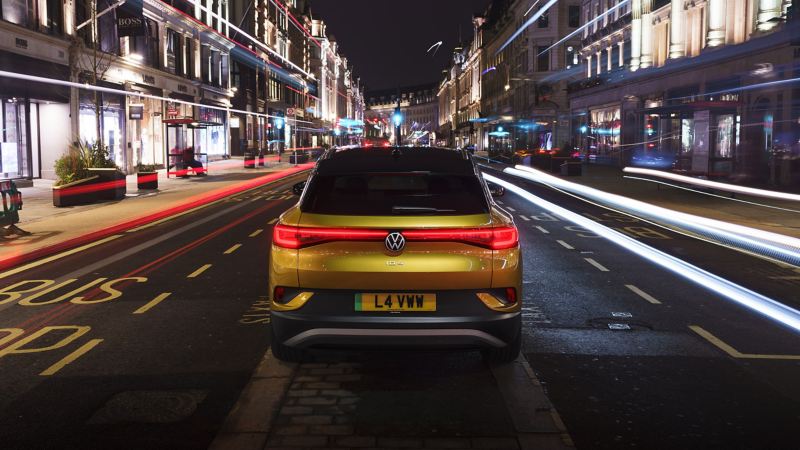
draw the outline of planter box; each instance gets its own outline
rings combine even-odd
[[[96,187],[99,177],[95,175],[91,177],[60,186],[56,186],[52,188],[53,198],[53,205],[57,207],[65,207],[93,203],[98,200]]]
[[[120,200],[125,198],[126,190],[126,175],[115,168],[89,168],[88,170],[91,175],[99,177],[98,199],[103,200]]]
[[[137,186],[139,190],[158,190],[158,172],[138,172],[137,175]]]

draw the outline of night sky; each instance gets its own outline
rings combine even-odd
[[[312,17],[323,19],[327,25],[327,32],[335,37],[342,52],[353,65],[355,76],[360,78],[367,91],[438,82],[441,78],[441,71],[448,67],[453,48],[458,45],[460,24],[462,39],[465,45],[472,37],[472,13],[482,13],[491,0],[311,0]],[[443,43],[434,57],[425,51],[440,39]]]

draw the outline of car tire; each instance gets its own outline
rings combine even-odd
[[[519,355],[521,350],[522,336],[521,330],[519,330],[515,338],[504,347],[498,348],[491,348],[482,350],[482,356],[487,363],[494,364],[498,364],[509,363],[515,360]]]
[[[288,346],[284,344],[276,337],[272,327],[270,332],[271,338],[271,348],[273,356],[282,361],[287,362],[301,362],[306,358],[306,353],[304,350]]]

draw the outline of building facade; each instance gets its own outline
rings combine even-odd
[[[373,91],[366,94],[366,102],[365,121],[368,125],[365,136],[389,139],[391,143],[399,143],[395,134],[395,113],[399,105],[400,111],[400,145],[423,146],[434,145],[437,141],[436,131],[439,118],[439,103],[437,97],[438,83],[428,85],[410,86],[392,90]]]
[[[689,173],[781,184],[793,184],[792,151],[799,139],[800,96],[797,89],[772,82],[797,78],[796,38],[800,33],[797,20],[790,20],[793,2],[749,0],[667,1],[640,0],[632,2],[583,1],[583,23],[588,24],[584,31],[580,54],[584,70],[580,80],[570,84],[569,93],[575,142],[592,161],[623,165],[634,163],[654,164]]]
[[[312,33],[313,21],[305,0],[214,1],[210,0],[131,0],[122,4],[109,0],[50,0],[8,1],[0,9],[0,69],[25,76],[46,78],[48,82],[4,77],[0,86],[0,118],[3,123],[0,178],[55,178],[54,164],[73,141],[102,141],[118,168],[132,174],[140,163],[168,167],[181,150],[190,146],[202,161],[319,145],[332,138],[334,127],[323,120],[322,75],[318,62],[324,42]],[[342,73],[337,78],[335,117],[363,116],[363,95],[350,67],[334,52]],[[65,81],[102,87],[104,92],[57,83]]]

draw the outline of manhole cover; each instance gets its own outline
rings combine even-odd
[[[183,390],[179,391],[126,391],[115,395],[89,419],[88,424],[137,423],[173,423],[181,421],[190,416],[196,411],[198,406],[207,396],[207,391],[199,390]]]

